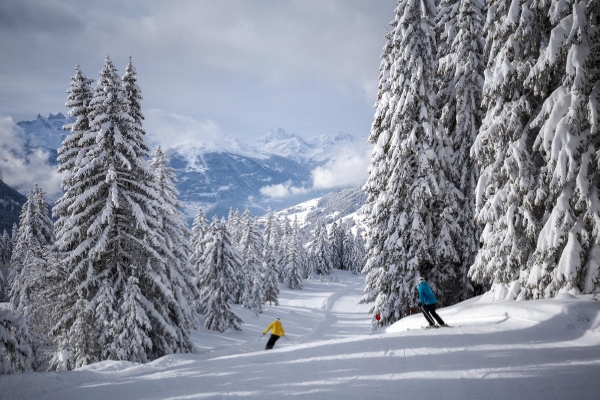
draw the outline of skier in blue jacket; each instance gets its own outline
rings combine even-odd
[[[447,326],[441,318],[436,312],[437,299],[433,293],[431,288],[424,278],[420,276],[419,281],[418,289],[419,299],[419,307],[422,309],[423,313],[429,324],[429,327],[435,327],[434,319],[438,322],[439,326]]]

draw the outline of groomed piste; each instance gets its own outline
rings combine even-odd
[[[170,355],[146,364],[105,361],[70,372],[29,373],[0,376],[0,399],[169,399],[173,400],[217,398],[280,399],[284,398],[341,399],[598,399],[600,386],[600,300],[591,295],[575,296],[564,294],[550,300],[492,302],[489,296],[480,296],[454,306],[440,309],[439,314],[452,328],[421,330],[426,320],[418,313],[386,328],[372,330],[373,316],[368,314],[369,305],[357,305],[364,288],[364,277],[337,270],[333,282],[305,281],[303,291],[282,290],[278,307],[264,306],[265,312],[257,317],[246,309],[235,307],[235,312],[245,321],[241,332],[230,331],[223,334],[202,330],[192,333],[198,353]],[[276,317],[280,317],[288,338],[279,339],[274,350],[265,352],[262,331]]]

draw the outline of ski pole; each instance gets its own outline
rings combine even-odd
[[[259,342],[262,338],[262,337],[266,336],[264,334],[258,339]]]
[[[295,344],[288,338],[284,335],[283,337],[287,339],[289,341],[291,341],[289,342],[293,345]]]

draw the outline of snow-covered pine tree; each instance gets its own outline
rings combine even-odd
[[[263,302],[267,302],[271,305],[279,305],[278,298],[280,289],[278,277],[277,254],[275,238],[277,234],[275,224],[276,219],[270,207],[268,208],[267,215],[267,220],[264,229],[263,265],[263,274],[262,287],[264,295]]]
[[[334,221],[330,226],[327,233],[327,239],[329,243],[331,258],[332,268],[341,270],[344,269],[344,240],[344,231],[342,230],[341,221]]]
[[[178,304],[173,310],[173,314],[178,320],[176,325],[184,327],[187,331],[198,327],[198,320],[194,304],[199,295],[197,286],[198,276],[196,271],[189,262],[191,248],[188,239],[190,233],[181,211],[183,206],[177,198],[179,193],[174,184],[177,180],[173,168],[167,166],[168,160],[159,145],[150,163],[154,173],[154,180],[158,191],[160,208],[159,217],[159,237],[164,241],[164,245],[158,250],[165,263],[161,268],[166,274],[162,281],[170,282],[172,286],[171,290]],[[182,315],[177,315],[180,309]],[[130,71],[131,61],[128,70]],[[138,89],[135,93],[139,93]]]
[[[469,276],[476,282],[503,286],[518,278],[534,249],[539,229],[540,212],[534,208],[534,191],[537,177],[536,162],[531,153],[534,135],[530,131],[529,125],[536,106],[532,91],[524,88],[524,81],[535,62],[540,48],[542,29],[539,23],[540,17],[531,11],[531,1],[517,1],[491,0],[488,4],[488,15],[484,28],[485,41],[484,56],[487,60],[482,98],[482,103],[486,111],[479,133],[471,150],[471,155],[479,166],[480,174],[476,190],[476,220],[483,228],[480,241],[481,247],[469,272]]]
[[[10,260],[12,253],[11,239],[10,236],[6,230],[3,230],[3,234],[0,238],[0,263],[4,264],[8,264]]]
[[[119,313],[118,328],[115,343],[115,348],[118,353],[116,358],[144,363],[148,361],[149,356],[152,352],[153,342],[147,333],[153,329],[148,315],[150,314],[146,308],[152,303],[141,293],[138,279],[134,276],[130,276],[127,281],[121,303],[119,305]]]
[[[42,189],[36,184],[34,188],[27,196],[27,201],[23,206],[20,218],[18,234],[12,256],[9,276],[10,296],[10,303],[12,311],[17,315],[24,316],[26,323],[30,326],[32,314],[40,303],[39,294],[40,285],[46,270],[46,257],[48,249],[54,244],[54,237],[53,224],[49,216],[49,210]],[[31,328],[36,337],[48,333]]]
[[[52,251],[54,242],[53,224],[49,216],[49,206],[45,199],[42,189],[36,185],[30,194],[21,214],[20,226],[15,244],[17,249],[11,263],[10,276],[11,308],[15,315],[23,316],[28,327],[28,334],[31,339],[35,357],[33,365],[33,369],[44,368],[52,350],[47,334],[54,321],[50,306],[56,298],[44,295],[48,285],[47,272],[56,261]]]
[[[10,310],[0,310],[0,375],[19,372],[23,372],[31,370],[34,359],[31,342],[28,332],[27,325],[24,317],[17,316]]]
[[[406,0],[400,0],[396,9],[396,18],[392,25],[395,29],[388,37],[389,44],[385,48],[383,58],[392,57],[393,67],[388,74],[380,75],[380,91],[369,141],[375,145],[369,170],[369,179],[363,188],[367,195],[367,200],[362,212],[366,217],[369,235],[368,244],[369,252],[365,270],[368,274],[362,303],[376,302],[371,311],[381,315],[380,324],[389,324],[410,313],[416,306],[416,279],[418,274],[426,274],[434,290],[442,289],[454,270],[447,260],[453,261],[454,243],[445,233],[457,229],[455,213],[459,210],[453,202],[461,194],[445,176],[448,148],[448,140],[438,128],[435,112],[436,107],[434,86],[435,66],[435,34],[433,25],[436,9],[433,0],[417,3]],[[428,270],[417,271],[425,261],[431,261],[434,267]]]
[[[278,229],[280,239],[278,243],[278,257],[277,262],[278,266],[279,280],[281,283],[285,283],[285,270],[287,263],[287,249],[289,245],[291,239],[292,233],[290,222],[287,216],[284,216],[282,219],[278,219],[278,223],[275,225]]]
[[[252,304],[261,304],[263,296],[256,292],[258,286],[254,282],[260,283],[263,250],[263,238],[260,231],[257,226],[254,218],[247,207],[241,218],[241,233],[240,248],[243,278],[243,290],[242,303],[244,307],[252,308]],[[258,294],[258,298],[252,298]]]
[[[311,243],[310,251],[313,256],[314,268],[314,273],[318,275],[321,280],[330,275],[332,268],[329,244],[327,240],[327,228],[323,220],[318,220],[313,231],[313,240]]]
[[[343,231],[343,241],[342,246],[343,250],[342,259],[342,264],[345,270],[352,271],[354,268],[354,261],[355,251],[353,247],[354,245],[354,236],[351,227],[347,221],[341,224],[341,228]]]
[[[284,256],[285,252],[285,221],[278,217],[274,215],[274,218],[272,222],[272,227],[273,233],[271,236],[271,243],[275,258],[275,262],[277,269],[277,278],[280,283],[282,282],[282,271],[285,260]]]
[[[545,46],[525,82],[537,95],[545,100],[541,109],[531,124],[532,129],[540,128],[533,148],[542,154],[544,164],[542,168],[535,203],[545,209],[544,225],[537,239],[537,245],[530,262],[530,268],[521,278],[525,289],[524,296],[531,298],[553,297],[560,292],[566,291],[572,294],[592,293],[600,284],[600,246],[598,242],[600,226],[600,182],[597,176],[598,151],[600,147],[598,131],[600,107],[600,6],[597,1],[553,1],[548,2],[534,2],[535,12],[544,17],[547,29],[544,33]]]
[[[147,333],[153,342],[151,359],[175,352],[185,352],[193,349],[187,328],[179,325],[183,312],[173,293],[173,285],[164,269],[165,261],[159,251],[164,248],[164,239],[160,236],[158,188],[153,179],[153,171],[145,160],[148,154],[140,119],[134,115],[136,97],[128,91],[128,83],[122,83],[111,61],[107,56],[88,108],[89,129],[78,142],[80,156],[72,167],[71,178],[62,182],[65,193],[54,209],[54,214],[59,220],[56,230],[61,272],[57,276],[68,276],[68,281],[64,283],[58,311],[60,319],[52,330],[57,349],[51,365],[55,369],[72,369],[103,359],[102,350],[98,344],[98,337],[110,338],[102,329],[113,326],[112,320],[102,324],[96,318],[95,313],[101,284],[106,280],[114,288],[117,301],[122,298],[126,285],[136,264],[146,269],[139,277],[139,290],[150,303],[145,305],[151,325]]]
[[[189,231],[180,211],[181,205],[176,197],[178,193],[174,186],[175,176],[173,170],[166,167],[167,161],[159,148],[151,166],[144,160],[150,150],[145,141],[145,132],[142,127],[144,118],[141,109],[142,92],[137,84],[137,74],[130,58],[124,75],[121,79],[121,89],[124,97],[122,109],[129,117],[124,119],[121,129],[132,149],[130,155],[137,164],[130,170],[135,170],[140,178],[145,180],[144,185],[133,191],[131,200],[133,215],[139,225],[141,218],[139,212],[147,211],[143,218],[148,225],[144,232],[136,232],[140,237],[146,239],[148,243],[140,261],[132,265],[133,274],[138,280],[142,298],[151,302],[144,306],[151,324],[152,354],[148,354],[149,359],[176,352],[193,352],[193,345],[189,338],[189,330],[198,326],[195,310],[193,304],[198,294],[194,282],[197,276],[188,261],[190,249],[187,240]],[[143,266],[145,261],[146,268],[135,274],[136,265]],[[148,203],[136,210],[136,201],[143,203]],[[131,283],[128,277],[127,284],[136,284],[134,279]],[[134,154],[141,158],[134,159]]]
[[[256,317],[257,315],[262,313],[262,305],[264,301],[264,292],[262,284],[263,280],[262,273],[258,272],[260,273],[256,273],[253,278],[252,285],[249,308],[255,313]]]
[[[237,246],[240,242],[242,234],[241,229],[241,216],[238,209],[234,210],[232,206],[229,211],[227,222],[227,229],[231,236],[233,243]]]
[[[355,236],[354,234],[353,253],[353,261],[351,270],[353,274],[361,274],[366,262],[366,250],[365,246],[364,233],[361,229],[357,229]]]
[[[0,268],[0,288],[0,301],[5,301],[8,297],[8,290],[6,286],[6,281],[2,269],[8,269],[10,258],[12,254],[11,241],[9,236],[6,230],[4,230],[2,235],[0,235]]]
[[[297,218],[295,215],[286,248],[286,254],[284,270],[283,274],[284,278],[284,282],[290,289],[297,290],[302,289],[303,286],[302,281],[301,247],[302,245],[299,240],[299,230]]]
[[[62,183],[63,188],[70,187],[73,191],[76,187],[72,181],[69,185],[65,183],[71,180],[84,154],[81,150],[79,142],[89,130],[90,126],[90,122],[88,118],[88,106],[93,96],[91,85],[93,80],[86,77],[82,72],[78,63],[75,68],[75,74],[71,79],[70,87],[67,91],[69,94],[65,106],[69,108],[68,116],[72,118],[76,118],[75,122],[63,126],[63,129],[70,132],[64,140],[58,150],[58,157],[57,159],[60,163],[58,167],[58,172],[63,174]],[[55,207],[66,208],[75,201],[77,196],[81,192],[72,192],[67,196],[63,196],[57,203]],[[57,226],[61,226],[66,222],[59,218],[57,222]]]
[[[209,228],[210,234],[209,239],[205,245],[205,267],[201,283],[202,296],[201,301],[205,306],[206,312],[204,325],[206,329],[223,332],[231,328],[241,330],[240,326],[243,322],[231,309],[233,287],[236,283],[235,276],[240,267],[241,262],[239,254],[232,244],[231,238],[227,230],[225,219],[218,221],[215,215]]]
[[[482,110],[480,105],[484,71],[483,54],[484,42],[482,36],[484,18],[482,12],[484,4],[478,0],[443,0],[439,6],[437,18],[439,64],[438,69],[438,104],[441,105],[440,122],[448,137],[452,139],[453,153],[447,171],[448,177],[464,196],[463,200],[459,202],[456,224],[461,227],[459,235],[452,235],[452,240],[456,241],[459,261],[456,265],[456,279],[452,282],[447,294],[456,300],[464,300],[472,295],[473,289],[467,277],[468,269],[473,263],[477,252],[480,232],[474,221],[475,213],[475,191],[479,174],[475,163],[470,156],[470,151],[481,125]]]
[[[240,244],[242,235],[241,222],[241,216],[238,210],[231,207],[229,211],[226,227],[234,247],[241,253],[241,249]],[[234,304],[242,304],[243,302],[245,290],[245,274],[241,268],[235,271],[235,283],[233,287],[233,294],[232,298]]]
[[[199,207],[195,218],[193,222],[190,240],[191,253],[190,254],[190,262],[198,274],[200,274],[202,269],[202,262],[204,249],[201,244],[208,230],[208,222],[201,207]]]

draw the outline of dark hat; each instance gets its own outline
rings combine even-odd
[[[280,321],[280,319],[281,318],[277,317],[275,319]]]

